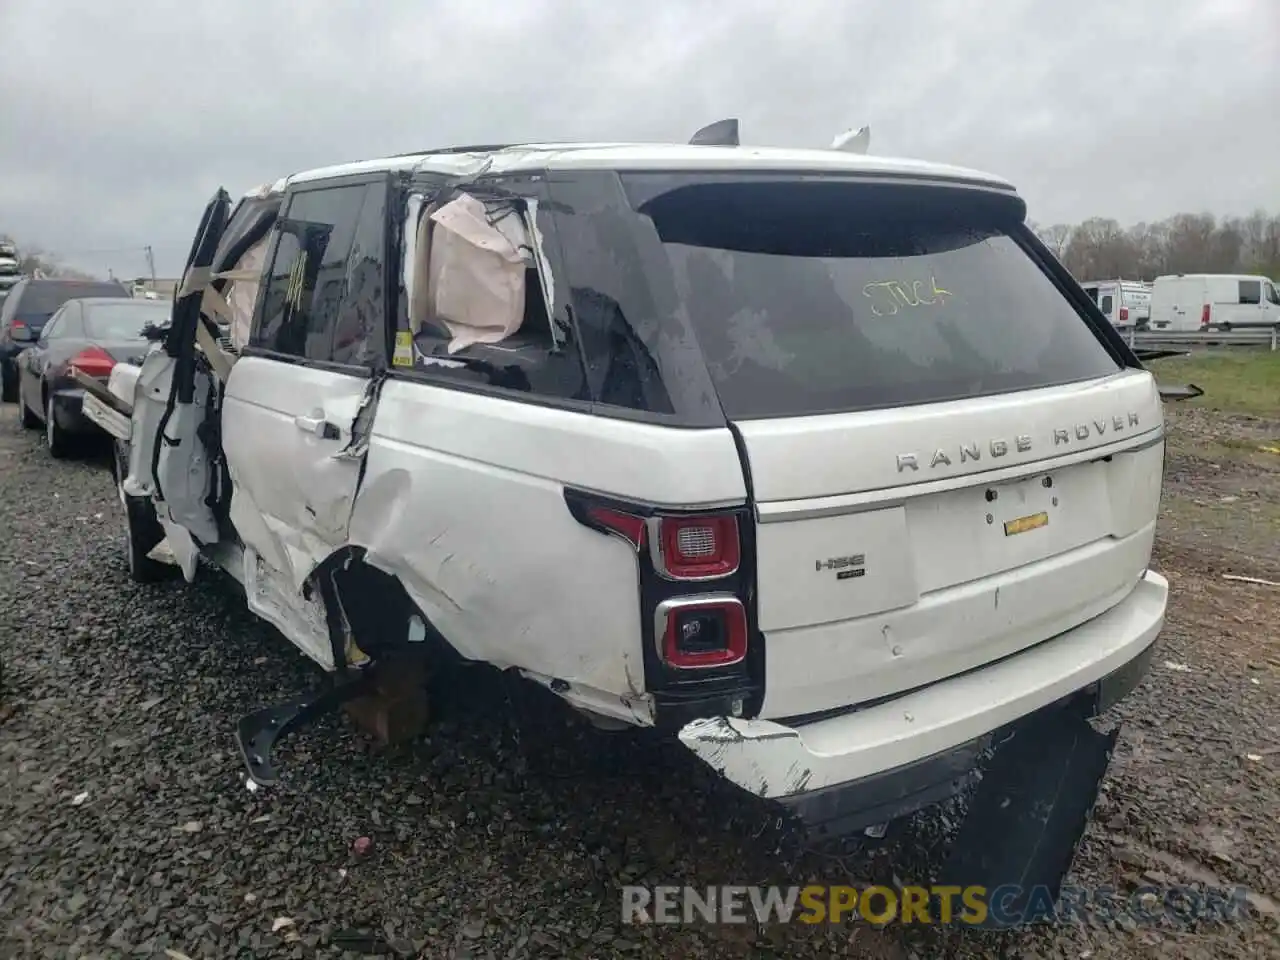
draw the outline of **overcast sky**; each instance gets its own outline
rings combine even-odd
[[[179,272],[205,200],[221,184],[234,193],[299,169],[453,143],[556,139],[686,140],[700,125],[725,116],[740,117],[744,142],[825,147],[838,131],[869,122],[875,154],[918,157],[991,170],[1015,181],[1029,202],[1031,219],[1047,223],[1104,214],[1128,223],[1184,212],[1246,213],[1259,206],[1280,213],[1280,0],[1134,0],[1065,3],[1060,0],[658,0],[629,4],[611,0],[240,0],[95,2],[91,0],[0,0],[0,230],[58,253],[69,263],[131,277],[145,272],[142,246],[153,245],[160,276]]]

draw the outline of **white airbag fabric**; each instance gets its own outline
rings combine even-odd
[[[233,279],[226,299],[231,311],[230,324],[230,338],[236,349],[243,349],[248,343],[252,318],[269,240],[269,236],[248,249],[236,264]]]
[[[430,215],[437,227],[431,239],[429,279],[435,317],[452,335],[447,351],[451,354],[475,343],[498,343],[515,333],[522,323],[524,311],[525,258],[520,246],[507,235],[520,220],[511,213],[506,216],[515,223],[503,224],[503,229],[491,224],[484,203],[465,193]]]

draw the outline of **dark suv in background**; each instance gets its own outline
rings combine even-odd
[[[0,400],[13,403],[17,398],[17,355],[37,340],[47,320],[68,300],[89,297],[114,297],[129,298],[133,295],[124,285],[114,281],[24,278],[15,284],[0,304]]]

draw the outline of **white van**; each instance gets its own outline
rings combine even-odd
[[[1154,282],[1151,305],[1151,328],[1189,331],[1207,328],[1226,330],[1245,327],[1272,327],[1280,324],[1280,291],[1271,279],[1256,275],[1196,274],[1178,274],[1158,277]]]
[[[1151,298],[1151,285],[1140,281],[1111,280],[1082,282],[1081,287],[1114,326],[1126,329],[1130,327],[1145,329],[1149,321]]]
[[[1058,795],[997,812],[1002,825],[1065,803],[1071,809],[1053,843],[1075,844],[1115,741],[1084,721],[1126,694],[1144,673],[1165,616],[1168,582],[1149,567],[1165,457],[1161,394],[1121,337],[1026,225],[1026,204],[1006,181],[977,171],[835,152],[690,145],[533,145],[434,152],[294,174],[233,204],[221,191],[206,212],[166,336],[139,368],[118,366],[90,406],[122,444],[118,477],[134,577],[154,577],[153,547],[164,537],[190,581],[202,554],[244,584],[247,605],[342,683],[408,663],[489,665],[544,687],[599,726],[664,730],[736,786],[784,808],[820,832],[876,828],[972,784],[985,749],[1013,738],[1028,754],[1007,773]],[[250,777],[270,783],[273,738],[317,701],[246,716],[238,733]],[[227,318],[236,350],[218,344],[214,317]]]

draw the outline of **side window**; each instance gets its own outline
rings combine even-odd
[[[294,195],[276,227],[279,235],[259,318],[249,343],[280,353],[318,361],[332,361],[336,327],[347,289],[348,265],[368,188],[366,184],[304,191]]]
[[[387,342],[385,318],[385,222],[387,189],[385,183],[369,184],[355,227],[348,262],[343,295],[334,323],[331,353],[333,362],[362,366],[371,364],[375,359],[385,357]]]
[[[0,331],[7,332],[9,323],[16,313],[17,305],[25,287],[25,282],[21,281],[11,288],[8,294],[0,305]]]
[[[1084,291],[1096,305],[1098,302],[1098,287],[1083,287]]]
[[[1242,280],[1238,282],[1238,304],[1256,305],[1261,303],[1262,295],[1262,288],[1261,281],[1257,280]]]
[[[507,193],[490,195],[477,188],[475,193],[430,198],[415,223],[405,223],[406,255],[411,258],[409,313],[400,320],[410,330],[412,358],[405,356],[396,363],[433,376],[548,398],[587,400],[586,387],[576,336],[559,295],[564,288],[563,277],[556,276],[555,255],[544,243],[553,233],[543,214]],[[465,325],[440,313],[438,306],[465,314],[468,299],[502,305],[515,331],[493,343],[474,342]],[[475,226],[461,225],[449,238],[431,215],[460,198]],[[467,257],[463,252],[469,244],[480,250],[507,249],[517,266],[496,271],[491,260]],[[549,311],[538,260],[551,275],[558,302]],[[517,192],[534,187],[507,185]],[[450,353],[450,343],[466,344]],[[484,227],[476,213],[483,210]],[[474,283],[474,295],[467,290]]]
[[[1109,317],[1113,310],[1113,296],[1109,294],[1102,297],[1100,307],[1101,312]]]
[[[1280,294],[1274,284],[1268,283],[1266,286],[1266,293],[1267,299],[1271,304],[1280,305]]]
[[[66,304],[56,312],[50,323],[45,326],[43,334],[46,338],[53,338],[64,339],[84,336],[83,305],[74,301]],[[56,330],[53,326],[53,320],[57,321]]]
[[[42,344],[57,338],[67,312],[67,307],[63,307],[54,313],[54,315],[47,321],[42,330],[39,340]]]

